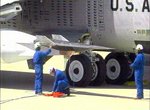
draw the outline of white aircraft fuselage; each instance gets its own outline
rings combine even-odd
[[[100,37],[100,40],[98,40],[98,36],[95,40],[95,43],[97,40],[97,44],[101,44],[116,48],[119,48],[124,51],[133,52],[134,50],[133,48],[139,43],[143,45],[145,48],[145,50],[148,54],[150,51],[150,1],[148,0],[131,0],[133,1],[127,0],[108,0],[110,1],[105,0],[104,3],[104,24],[105,28],[103,34],[104,32],[104,36]],[[104,43],[107,42],[106,44]]]
[[[131,0],[133,1],[127,0],[68,0],[70,1],[65,0],[59,1],[60,0],[53,1],[55,0],[45,0],[41,1],[35,0],[20,0],[19,4],[20,3],[22,8],[22,12],[18,13],[18,15],[12,19],[7,21],[1,21],[1,28],[7,29],[11,29],[25,32],[36,35],[37,34],[47,35],[48,38],[52,34],[58,34],[62,35],[70,41],[73,42],[77,42],[84,33],[91,33],[92,44],[114,48],[119,51],[128,52],[134,52],[135,46],[139,43],[143,45],[146,53],[150,53],[150,0]]]

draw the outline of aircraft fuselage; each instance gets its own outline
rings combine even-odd
[[[127,0],[43,0],[41,3],[40,0],[21,0],[20,3],[22,7],[22,12],[11,20],[3,22],[1,22],[1,28],[12,29],[21,31],[29,33],[36,35],[37,34],[47,35],[49,37],[53,34],[61,34],[70,41],[77,42],[81,36],[85,33],[91,33],[92,43],[95,45],[107,46],[108,47],[115,48],[119,51],[128,52],[134,52],[135,45],[139,43],[143,45],[145,53],[150,53],[150,0],[131,0],[133,1]]]

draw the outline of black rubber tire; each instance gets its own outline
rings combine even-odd
[[[135,80],[134,75],[134,71],[135,70],[131,69],[130,70],[128,78],[128,81],[134,81]],[[130,61],[129,65],[134,62],[136,56],[135,53],[130,53],[128,57],[129,57],[131,62]]]
[[[130,69],[127,58],[125,57],[123,53],[111,53],[106,57],[105,62],[106,60],[106,67],[107,71],[106,76],[106,81],[108,84],[112,84],[121,85],[123,84],[127,81],[128,77],[128,72],[129,74]],[[109,72],[109,71],[113,72],[114,71],[116,72],[118,69],[117,70],[115,66],[117,65],[113,66],[110,66],[108,63],[108,61],[112,60],[119,62],[117,63],[119,63],[119,67],[120,71],[116,74],[118,74],[116,78],[109,78],[111,77],[107,74],[111,74],[107,72]]]
[[[68,61],[66,67],[66,75],[68,79],[71,86],[83,87],[88,86],[91,80],[92,76],[91,71],[92,73],[92,68],[90,59],[85,55],[83,54],[79,54],[81,55],[75,55],[71,56],[71,57]],[[82,71],[79,70],[81,70],[79,66],[79,68],[74,68],[74,70],[70,70],[68,69],[72,69],[70,67],[70,65],[74,63],[74,61],[77,61],[79,64],[79,61],[81,65],[79,65],[83,67],[83,71],[83,73],[80,74],[82,74],[83,74],[83,75],[81,79],[78,81],[73,81],[73,79],[71,77],[76,74],[79,75],[81,71],[82,72]],[[75,73],[75,72],[79,72],[77,73],[79,74]],[[73,72],[71,73],[70,71],[71,71]]]
[[[97,86],[101,85],[105,82],[106,72],[106,65],[104,59],[102,58],[103,57],[98,54],[96,54],[96,57],[99,58],[99,62],[98,60],[96,63],[98,70],[98,72],[96,78],[92,81],[90,83],[91,86]]]

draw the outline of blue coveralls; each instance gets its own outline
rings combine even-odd
[[[61,92],[65,93],[65,89],[69,87],[69,85],[66,75],[65,76],[64,72],[61,71],[57,69],[55,71],[55,76],[54,74],[55,79],[53,87],[53,90],[51,91],[56,92]]]
[[[35,93],[37,94],[38,93],[42,93],[42,88],[43,74],[43,62],[44,64],[43,60],[51,51],[51,49],[46,50],[48,51],[44,51],[36,50],[36,51],[33,57],[33,61],[35,65],[34,64],[35,74]]]
[[[143,81],[144,67],[144,57],[143,53],[138,53],[134,61],[130,66],[134,69],[135,82],[137,90],[137,98],[143,98]]]

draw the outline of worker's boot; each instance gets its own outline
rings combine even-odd
[[[70,96],[70,88],[69,87],[65,89],[65,94],[67,94],[67,96]]]
[[[41,92],[37,92],[34,94],[39,95],[43,95],[43,93]]]

